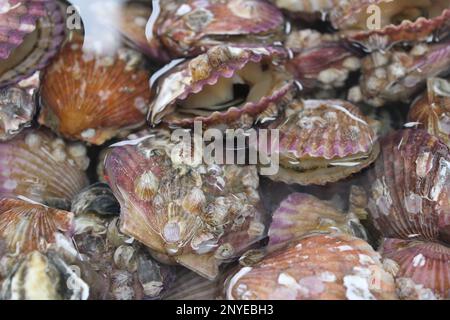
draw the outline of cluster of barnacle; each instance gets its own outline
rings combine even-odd
[[[355,0],[225,0],[103,1],[9,0],[0,2],[0,299],[450,299],[450,80],[445,78],[450,70],[450,0]],[[180,127],[190,134],[196,122],[213,129],[270,129],[279,131],[278,150],[260,149],[264,157],[278,156],[280,168],[275,175],[262,176],[259,164],[212,164],[180,161],[172,155],[178,146],[170,132]],[[73,5],[81,9],[80,26],[76,27],[77,15],[68,17]],[[379,9],[376,29],[371,27],[373,9]]]

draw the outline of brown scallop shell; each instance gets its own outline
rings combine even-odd
[[[230,300],[356,300],[396,299],[394,278],[384,270],[380,260],[380,256],[365,241],[343,234],[310,234],[294,242],[287,247],[274,252],[265,257],[262,261],[251,267],[244,267],[226,281],[226,298]]]
[[[145,116],[151,95],[148,86],[148,73],[142,66],[143,60],[140,54],[130,49],[121,48],[109,56],[105,56],[83,51],[82,41],[78,36],[66,44],[44,75],[40,93],[42,109],[39,119],[40,123],[49,127],[67,138],[80,140],[99,145],[115,136],[123,130],[139,127],[145,123]]]
[[[281,202],[280,206],[273,214],[272,222],[268,233],[270,240],[268,246],[277,246],[314,231],[321,231],[343,233],[362,238],[366,237],[364,228],[360,223],[357,217],[352,214],[346,214],[339,210],[330,202],[321,200],[311,195],[303,193],[293,193]]]
[[[5,198],[0,200],[0,236],[6,243],[11,253],[27,253],[36,250],[44,252],[48,249],[49,245],[55,242],[55,233],[60,232],[64,234],[72,231],[73,225],[73,214],[66,211],[50,208],[46,206],[23,200],[17,199],[9,199]]]
[[[268,177],[274,180],[291,184],[295,183],[303,185],[316,184],[320,185],[341,180],[361,170],[371,164],[377,157],[379,150],[377,138],[368,121],[357,107],[343,100],[295,100],[288,107],[286,111],[286,117],[277,123],[271,124],[270,129],[279,129],[279,144],[271,147],[272,157],[279,153],[280,168],[278,173]]]
[[[447,80],[439,78],[429,78],[427,82],[427,92],[426,92],[415,100],[410,109],[408,115],[408,119],[412,124],[416,124],[419,128],[423,128],[429,133],[438,137],[450,147],[450,82]]]
[[[385,239],[381,248],[381,254],[386,258],[392,259],[397,263],[399,268],[396,276],[396,280],[400,297],[407,299],[450,299],[450,248],[444,245],[434,242],[427,242],[413,241],[394,239]]]
[[[381,153],[375,164],[374,170],[370,175],[369,201],[368,205],[370,216],[375,226],[384,237],[404,239],[423,239],[429,241],[434,241],[440,237],[444,239],[450,239],[450,216],[448,179],[450,175],[450,157],[448,147],[437,138],[422,130],[407,129],[393,132],[381,140]]]
[[[28,129],[9,141],[0,143],[0,198],[11,196],[23,196],[34,201],[53,206],[64,207],[70,207],[70,202],[75,195],[89,183],[85,171],[90,163],[86,155],[86,147],[79,143],[67,143],[46,130],[34,130]]]
[[[256,168],[252,166],[218,165],[207,165],[186,160],[185,149],[180,150],[181,145],[175,145],[170,138],[170,133],[163,130],[154,130],[149,136],[135,140],[121,142],[111,150],[105,161],[105,169],[108,182],[121,205],[121,231],[126,234],[135,238],[154,251],[171,256],[178,263],[210,279],[214,279],[218,274],[218,267],[222,262],[236,259],[240,254],[266,235],[266,217],[259,207],[260,200],[258,191],[259,181]],[[178,157],[178,152],[182,153],[182,158]]]

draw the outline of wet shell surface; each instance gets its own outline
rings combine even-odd
[[[397,239],[386,239],[383,243],[381,251],[383,256],[393,260],[398,264],[398,271],[396,275],[399,297],[405,299],[418,299],[422,300],[437,299],[450,299],[450,248],[439,243],[401,240]]]
[[[339,0],[272,0],[279,8],[287,10],[292,12],[307,13],[313,13],[317,12],[322,13],[326,13],[330,11],[334,7],[339,4]]]
[[[160,41],[173,57],[185,57],[197,55],[216,45],[226,43],[248,45],[272,45],[275,41],[280,39],[284,29],[284,19],[282,13],[273,5],[266,1],[258,0],[241,0],[219,1],[190,0],[181,2],[172,1],[159,1],[159,10],[154,10],[147,26],[149,42]]]
[[[242,252],[265,236],[266,232],[265,216],[259,208],[260,199],[258,191],[259,181],[256,168],[252,166],[218,165],[203,165],[190,158],[191,148],[171,142],[169,133],[162,130],[155,130],[153,135],[136,140],[122,143],[112,149],[106,160],[105,168],[108,181],[121,206],[121,231],[143,243],[154,251],[174,257],[175,261],[207,278],[212,279],[218,275],[218,266],[223,262],[237,258]]]
[[[0,297],[5,300],[87,300],[89,296],[89,287],[84,280],[79,277],[74,270],[70,268],[63,259],[53,252],[46,254],[41,253],[37,251],[33,251],[24,258],[18,261],[8,277],[4,282],[0,293]]]
[[[67,143],[45,130],[28,130],[24,131],[12,140],[5,142],[0,142],[0,197],[13,196],[22,196],[41,203],[59,207],[70,207],[70,200],[89,183],[85,171],[89,164],[86,147],[79,143]]]
[[[55,233],[59,232],[63,234],[70,232],[73,226],[73,214],[66,211],[50,208],[42,205],[27,201],[18,199],[2,199],[0,202],[0,236],[6,243],[11,253],[27,253],[36,250],[42,252],[46,252],[50,244],[55,242]]]
[[[357,1],[341,1],[330,11],[330,19],[333,26],[341,31],[346,38],[362,45],[369,51],[381,49],[388,49],[394,44],[401,42],[409,42],[414,43],[438,40],[448,34],[450,30],[450,25],[448,22],[450,18],[450,1],[446,0],[433,0],[429,1],[415,0],[397,0],[393,1],[377,0],[359,0]]]
[[[308,300],[312,299],[325,300],[361,300],[396,299],[394,278],[383,269],[379,254],[374,251],[366,241],[343,234],[312,234],[293,242],[287,247],[274,252],[267,256],[260,262],[251,267],[243,267],[233,276],[228,279],[226,285],[226,297],[230,300]]]
[[[372,163],[377,157],[379,150],[376,136],[366,119],[356,106],[342,100],[295,100],[286,108],[286,116],[277,123],[272,124],[270,128],[279,130],[279,144],[267,147],[273,157],[279,154],[280,168],[277,174],[268,177],[273,180],[293,184],[309,185],[313,184],[322,185],[340,180],[360,171]]]
[[[162,122],[174,126],[192,126],[195,121],[202,121],[204,126],[224,126],[228,128],[239,127],[248,128],[255,122],[261,121],[276,116],[285,104],[284,98],[289,96],[293,86],[291,76],[274,64],[277,56],[285,54],[283,50],[275,48],[242,48],[226,46],[218,46],[211,49],[206,53],[175,67],[158,80],[157,94],[150,106],[149,120],[153,125]]]
[[[448,187],[450,163],[449,148],[435,137],[422,130],[405,129],[397,131],[388,135],[380,141],[381,146],[381,153],[375,164],[374,171],[370,173],[369,201],[368,205],[370,216],[375,226],[384,237],[404,239],[423,239],[434,242],[439,237],[450,240],[450,214],[448,194]]]
[[[56,2],[48,0],[38,1],[24,1],[11,0],[3,1],[0,5],[0,87],[15,83],[30,76],[39,70],[43,69],[57,52],[64,38],[64,22],[62,14]]]
[[[450,69],[450,41],[436,44],[418,44],[408,51],[400,49],[393,49],[384,53],[378,52],[373,53],[362,60],[362,75],[360,79],[360,86],[365,102],[377,107],[381,106],[390,101],[399,101],[408,102],[414,94],[420,93],[421,89],[425,87],[427,78],[445,75]]]
[[[0,88],[0,141],[9,140],[18,134],[23,128],[31,125],[36,109],[36,105],[32,94],[26,90],[16,86],[9,86],[4,88]]]
[[[144,124],[151,93],[148,87],[148,73],[142,66],[142,56],[137,52],[130,49],[122,48],[110,55],[98,55],[90,51],[84,51],[80,39],[76,36],[73,41],[67,43],[55,59],[51,66],[47,69],[43,78],[40,94],[42,109],[39,119],[40,123],[68,138],[80,140],[99,145],[115,136],[123,130],[139,127]]]
[[[302,193],[293,193],[281,203],[279,207],[273,214],[272,222],[268,233],[270,240],[268,245],[269,247],[286,243],[314,231],[334,232],[343,233],[363,238],[365,237],[365,232],[363,227],[356,216],[352,214],[345,214],[338,209],[330,202],[321,200],[311,195]]]
[[[431,134],[438,137],[450,147],[450,83],[448,80],[440,78],[429,78],[427,82],[427,91],[417,99],[413,103],[408,114],[408,120],[419,127],[424,129]]]

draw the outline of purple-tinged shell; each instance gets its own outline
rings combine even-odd
[[[407,129],[391,133],[380,141],[381,149],[381,154],[375,163],[375,167],[369,178],[369,198],[368,207],[371,219],[375,227],[385,237],[403,239],[420,239],[430,241],[435,241],[439,238],[449,241],[450,237],[450,200],[449,196],[450,162],[449,148],[436,137],[422,130]]]
[[[268,246],[271,247],[287,243],[308,233],[316,231],[321,232],[334,232],[343,233],[363,238],[365,237],[364,227],[360,223],[358,219],[355,215],[350,213],[346,214],[339,210],[330,202],[321,200],[311,195],[302,193],[293,193],[281,202],[280,206],[273,214],[272,222],[268,233],[270,240]]]
[[[150,106],[149,120],[153,125],[162,122],[172,126],[191,127],[195,121],[202,121],[204,126],[249,127],[255,122],[275,117],[285,105],[287,97],[291,96],[293,85],[292,77],[276,63],[277,58],[284,56],[285,50],[278,48],[258,48],[217,46],[208,50],[208,52],[177,66],[164,75],[158,80],[157,94]]]
[[[143,243],[155,252],[171,256],[176,262],[210,279],[217,278],[219,265],[223,262],[235,259],[252,245],[266,236],[266,216],[260,208],[259,181],[256,166],[216,165],[205,165],[185,158],[184,150],[180,151],[184,156],[180,157],[174,153],[181,146],[170,141],[170,133],[162,130],[155,130],[152,135],[142,139],[122,142],[112,149],[105,162],[105,169],[108,181],[121,206],[121,231]]]
[[[331,10],[330,15],[330,19],[333,26],[340,31],[344,37],[363,46],[367,51],[382,50],[388,49],[394,44],[407,42],[411,43],[428,42],[435,41],[447,35],[450,30],[450,2],[447,0],[433,0],[429,1],[413,0],[397,0],[393,1],[379,0],[358,0],[356,1],[342,1]]]
[[[314,184],[323,185],[330,182],[336,182],[360,171],[371,164],[377,157],[379,150],[376,136],[368,121],[357,107],[343,100],[295,100],[287,107],[285,117],[270,125],[270,129],[279,129],[279,146],[268,146],[267,149],[272,156],[279,154],[280,167],[278,173],[268,177],[273,180],[293,184],[309,185]]]
[[[38,7],[45,4],[43,16],[36,21],[36,29],[26,36],[23,42],[17,42],[17,46],[10,54],[8,49],[7,59],[2,59],[0,65],[0,87],[16,83],[29,77],[46,66],[57,52],[61,43],[64,39],[65,27],[62,11],[56,1],[44,0],[42,1],[25,1],[31,3],[38,3]],[[9,3],[13,2],[19,4],[19,1],[9,1]]]
[[[398,264],[398,269],[395,278],[397,286],[397,291],[401,299],[418,300],[450,299],[450,247],[434,242],[429,242],[413,241],[394,239],[385,239],[380,249],[381,253],[384,258],[388,258],[394,261]]]
[[[365,101],[374,106],[381,106],[385,103],[391,101],[400,101],[407,102],[425,86],[428,78],[444,75],[450,70],[450,43],[449,41],[437,44],[419,44],[415,46],[408,52],[402,49],[394,49],[384,52],[375,52],[366,57],[362,61],[362,75],[360,79],[360,88]]]
[[[316,234],[312,233],[291,243],[287,246],[269,254],[261,261],[250,267],[243,267],[226,281],[225,290],[226,298],[230,300],[382,300],[396,299],[394,278],[384,269],[379,256],[366,241],[343,234]]]
[[[25,127],[30,126],[36,111],[36,106],[33,94],[28,91],[17,86],[8,86],[0,89],[0,141],[9,140],[15,136]]]
[[[293,53],[293,57],[286,62],[286,67],[301,83],[304,89],[311,90],[317,88],[326,89],[343,87],[351,73],[359,70],[361,65],[360,58],[349,51],[342,41],[333,35],[327,34],[322,34],[313,30],[307,29],[293,32],[288,36],[286,47]]]
[[[64,208],[69,207],[71,199],[89,183],[85,171],[89,164],[86,147],[80,143],[67,143],[45,130],[26,130],[8,142],[0,142],[0,198],[5,197],[22,196],[41,203]]]
[[[233,45],[240,44],[248,46],[269,46],[282,38],[284,27],[284,18],[282,14],[274,5],[262,0],[240,0],[218,1],[209,0],[167,1],[159,1],[159,8],[153,11],[147,26],[147,37],[150,43],[161,42],[173,57],[190,57],[195,56],[214,46],[221,44],[229,44]]]
[[[415,100],[411,106],[408,115],[408,121],[422,129],[424,129],[431,134],[438,137],[450,147],[450,83],[448,80],[440,78],[429,78],[427,82],[427,91]]]

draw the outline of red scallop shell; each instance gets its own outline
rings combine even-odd
[[[396,276],[400,291],[407,295],[405,298],[411,299],[412,298],[418,299],[433,298],[450,299],[450,248],[441,244],[434,242],[429,242],[411,241],[395,239],[385,239],[382,245],[381,250],[382,255],[397,262],[399,269]],[[408,296],[408,292],[401,284],[405,282],[405,278],[412,280],[415,286],[420,287],[418,292],[428,289],[432,291],[433,295],[428,295]]]

